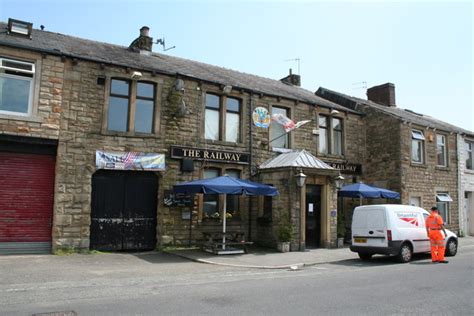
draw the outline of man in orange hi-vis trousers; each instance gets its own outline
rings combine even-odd
[[[433,263],[449,263],[445,259],[445,245],[444,240],[447,235],[443,223],[443,218],[439,215],[437,207],[431,207],[431,213],[426,219],[426,228],[428,236],[430,240],[431,248],[431,255]]]

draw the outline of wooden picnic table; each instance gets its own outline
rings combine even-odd
[[[247,253],[247,246],[251,245],[254,243],[245,240],[245,233],[241,232],[203,232],[204,242],[202,245],[203,250],[209,252],[216,254],[230,254]],[[225,235],[225,242],[223,242],[223,238]]]

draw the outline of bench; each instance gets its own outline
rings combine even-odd
[[[204,240],[202,247],[203,250],[214,254],[232,254],[247,253],[247,246],[252,245],[254,242],[245,241],[245,234],[241,232],[203,232]],[[225,244],[222,240],[225,235]]]

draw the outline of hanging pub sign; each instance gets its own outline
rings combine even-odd
[[[96,151],[96,165],[97,169],[124,170],[134,170],[157,171],[165,171],[165,155],[156,153],[127,152],[114,152]]]
[[[331,162],[323,161],[332,167],[339,170],[343,173],[352,174],[361,174],[362,172],[362,168],[361,164],[354,164],[346,162]]]
[[[256,107],[252,115],[254,125],[258,127],[264,128],[268,128],[270,124],[271,120],[271,118],[269,114],[267,109],[263,107]]]
[[[220,162],[234,163],[241,164],[249,164],[249,154],[247,153],[216,150],[185,147],[175,146],[171,146],[171,158],[180,159],[186,158],[187,159]]]

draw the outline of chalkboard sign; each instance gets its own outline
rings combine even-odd
[[[165,190],[164,195],[164,202],[165,206],[171,207],[172,206],[189,206],[193,205],[193,196],[188,194],[178,193],[174,193],[173,191],[169,190]]]

